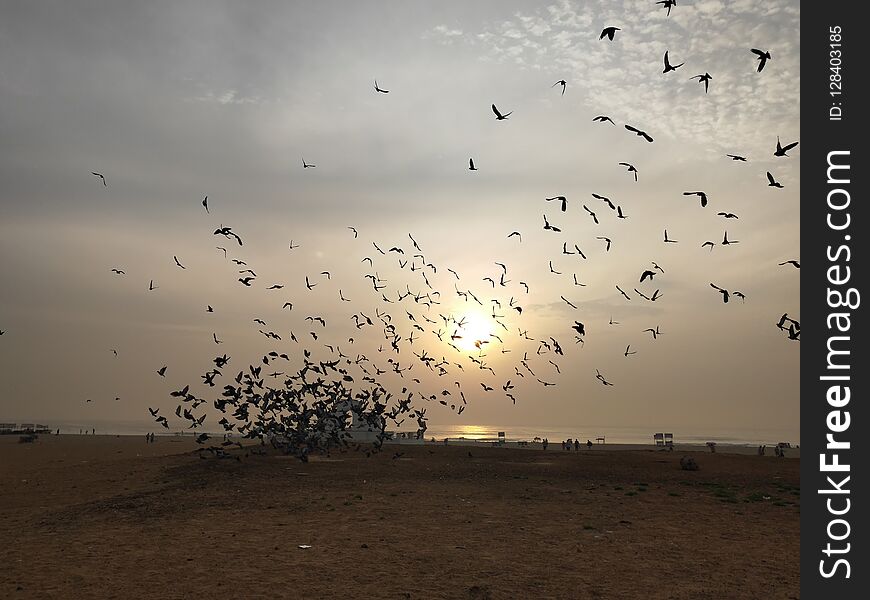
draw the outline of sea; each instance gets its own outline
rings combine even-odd
[[[797,447],[800,442],[799,431],[773,428],[761,429],[698,428],[690,431],[672,430],[645,426],[627,427],[600,426],[587,424],[572,426],[527,426],[505,425],[452,425],[448,426],[431,424],[424,435],[427,440],[434,438],[439,442],[446,438],[453,440],[497,441],[502,432],[506,441],[531,441],[537,438],[547,438],[552,444],[567,439],[589,440],[596,442],[597,438],[604,438],[605,443],[630,444],[641,444],[654,443],[654,433],[671,433],[676,444],[703,444],[714,441],[718,445],[757,446],[761,444],[774,444],[785,442]],[[150,421],[66,421],[36,420],[54,431],[58,429],[64,434],[94,433],[106,435],[144,435],[150,432],[160,435],[188,435],[205,432],[222,436],[224,432],[205,429],[167,430]],[[410,433],[414,431],[402,429]]]

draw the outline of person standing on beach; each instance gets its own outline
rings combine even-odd
[[[546,451],[548,446],[548,439],[546,438],[544,438],[542,442],[542,446],[544,451]]]
[[[574,442],[574,447],[575,451],[579,452],[580,448],[580,444],[579,439],[575,439]]]
[[[592,440],[587,439],[587,440],[586,444],[588,449],[591,450],[593,445],[591,441]]]

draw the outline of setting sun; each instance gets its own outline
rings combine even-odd
[[[492,336],[499,326],[490,316],[484,313],[475,311],[464,312],[462,317],[458,319],[458,323],[455,329],[453,342],[460,350],[471,352],[486,351],[498,343],[498,339]]]

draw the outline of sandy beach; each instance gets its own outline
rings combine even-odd
[[[271,453],[263,457],[240,451],[241,460],[199,459],[193,439],[160,438],[152,445],[140,437],[42,435],[35,444],[19,444],[16,436],[0,437],[0,537],[0,596],[8,598],[555,598],[799,598],[799,460],[720,452],[603,447],[569,453],[552,444],[548,450],[432,445],[395,445],[370,458],[356,451],[313,457],[309,463]],[[679,469],[680,456],[693,455],[701,469],[694,472]]]

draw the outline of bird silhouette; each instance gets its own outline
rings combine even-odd
[[[157,373],[162,377],[165,377],[166,369],[167,371],[167,366],[164,365],[164,366],[159,369],[158,369]]]
[[[608,198],[604,196],[594,193],[590,194],[595,198],[601,200],[606,203],[611,210],[615,210],[616,208],[612,201]]]
[[[125,275],[126,273],[125,271],[117,268],[112,268],[111,271],[112,272],[119,275]]]
[[[303,169],[314,168],[317,166],[315,164],[307,163],[304,158],[305,157],[302,157],[302,161]]]
[[[637,136],[641,137],[651,144],[655,140],[645,132],[634,127],[629,124],[624,125],[625,129],[636,134]]]
[[[610,41],[613,41],[615,32],[621,30],[620,28],[611,26],[610,27],[606,27],[602,30],[600,35],[599,40],[603,39],[606,35]]]
[[[733,161],[747,162],[747,158],[743,156],[739,155],[729,154],[724,155],[729,158]]]
[[[177,256],[173,256],[174,260],[176,265],[182,269],[186,269],[186,267],[180,263],[179,258],[178,260]]]
[[[103,174],[95,172],[92,172],[92,176],[93,175],[99,178],[100,178],[105,188],[107,185],[106,179]]]
[[[504,120],[508,118],[512,113],[512,111],[505,114],[500,113],[495,104],[494,103],[490,106],[495,115],[497,120]]]
[[[773,156],[780,157],[787,157],[787,151],[797,146],[799,143],[798,141],[788,144],[784,147],[781,145],[779,136],[777,136],[777,142],[776,149]]]
[[[757,72],[761,72],[765,66],[768,60],[771,60],[771,55],[769,51],[763,51],[758,49],[752,48],[750,51],[758,56],[759,63],[757,68]]]
[[[612,241],[610,238],[609,238],[605,236],[595,236],[597,237],[595,238],[606,242],[606,250],[608,253],[611,247]]]
[[[583,207],[586,211],[593,219],[596,224],[599,224],[599,221],[595,213],[591,210],[584,204]]]
[[[690,191],[682,193],[685,196],[697,195],[699,198],[701,207],[706,207],[708,202],[708,198],[705,192],[701,191]]]
[[[202,205],[205,209],[208,214],[210,214],[210,212],[208,206],[208,196],[206,195],[202,201]]]
[[[561,85],[561,95],[564,95],[566,88],[567,84],[566,80],[562,79],[553,84],[551,87],[555,87],[557,85]]]
[[[601,122],[599,123],[609,122],[613,125],[615,125],[614,121],[608,116],[602,115],[600,115],[593,118],[594,123],[595,122]]]
[[[507,235],[508,238],[515,236],[516,236],[519,238],[520,242],[522,242],[522,238],[521,233],[517,231],[514,231]]]
[[[676,0],[660,0],[656,2],[656,4],[660,4],[664,6],[662,7],[667,9],[667,16],[671,15],[670,14],[671,8],[676,5]]]
[[[784,262],[780,263],[778,263],[779,266],[783,266],[787,264],[791,264],[793,266],[798,269],[800,269],[800,262],[797,260],[791,259],[793,260],[788,260]]]
[[[561,229],[550,224],[546,217],[546,215],[543,215],[544,221],[544,225],[543,229],[546,230],[550,230],[554,232],[561,232]]]
[[[769,187],[782,188],[783,188],[782,184],[776,181],[771,173],[768,171],[766,174],[769,183],[768,184]]]
[[[666,229],[664,231],[664,242],[667,243],[678,243],[678,241],[670,239],[668,236],[668,233]]]
[[[721,216],[727,219],[739,219],[739,218],[736,214],[728,212],[720,212],[716,215]]]
[[[381,93],[385,93],[383,94],[389,93],[389,90],[387,90],[380,88],[376,79],[374,81],[374,87],[375,91]]]
[[[638,179],[638,172],[636,168],[632,165],[630,163],[624,162],[619,162],[618,164],[626,167],[628,172],[633,172],[635,181],[639,180]]]
[[[725,230],[723,239],[722,244],[723,245],[729,245],[739,243],[739,241],[735,240],[728,240],[727,230]]]
[[[555,196],[557,197],[545,198],[546,201],[559,201],[561,204],[561,211],[566,213],[567,204],[567,200],[565,196]]]
[[[469,158],[469,165],[468,170],[472,171],[476,171],[477,169],[475,166],[473,159],[474,158]]]
[[[664,62],[664,68],[662,73],[667,73],[671,71],[674,71],[683,65],[685,63],[680,63],[676,65],[671,65],[669,61],[668,51],[666,51],[663,58]]]
[[[708,93],[709,87],[709,82],[712,78],[710,74],[705,72],[705,74],[701,75],[697,75],[689,79],[699,78],[699,83],[703,83],[705,87],[705,94]]]
[[[718,291],[722,294],[723,299],[723,303],[728,303],[730,295],[730,293],[726,290],[710,282],[710,286]]]
[[[624,353],[624,356],[628,357],[626,356],[632,355],[638,353],[635,351],[630,351],[630,345],[628,345]]]
[[[648,278],[652,281],[655,275],[656,275],[655,271],[648,270],[644,270],[641,275],[640,278],[640,283],[642,283]]]

